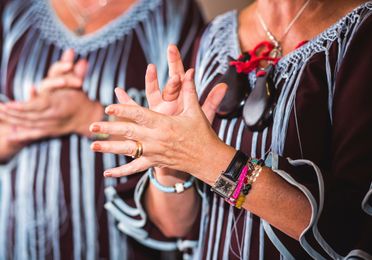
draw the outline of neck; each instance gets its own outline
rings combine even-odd
[[[96,0],[71,0],[74,1],[80,6],[83,7],[88,7],[92,6],[99,5],[102,3],[107,2],[109,2],[109,0],[104,1]]]
[[[302,7],[306,4],[306,9],[301,16],[305,16],[319,6],[324,1],[314,0],[307,4],[307,0],[256,0],[256,9],[258,13],[262,16],[266,23],[269,28],[273,30],[272,32],[279,37],[280,35],[290,23],[297,14]]]
[[[257,12],[261,15],[268,29],[280,43],[284,53],[285,54],[293,50],[297,44],[305,40],[309,40],[323,31],[351,10],[366,0],[340,0],[336,1],[316,0],[312,0],[304,7],[306,7],[299,17],[290,28],[288,33],[282,38],[283,34],[304,5],[306,4],[307,0],[257,0],[243,10],[239,16],[239,36],[243,50],[250,50],[255,47],[258,43],[269,39],[258,19]]]

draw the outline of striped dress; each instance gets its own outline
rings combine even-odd
[[[105,194],[105,189],[119,183],[130,189],[134,188],[136,179],[104,179],[102,175],[104,169],[118,166],[125,163],[128,158],[105,154],[95,154],[90,149],[91,139],[73,134],[52,139],[46,139],[35,142],[24,148],[5,164],[0,165],[0,260],[11,259],[129,259],[159,258],[160,253],[142,246],[119,231],[117,220],[103,208],[106,200],[110,200],[110,188]],[[63,50],[73,47],[79,58],[85,58],[89,64],[89,70],[82,87],[91,100],[97,100],[104,105],[115,103],[114,88],[118,86],[124,87],[130,96],[140,104],[145,105],[144,76],[148,62],[157,65],[162,86],[168,75],[167,63],[163,56],[169,43],[177,43],[187,64],[190,58],[192,44],[203,23],[201,16],[193,0],[139,0],[123,14],[93,34],[79,37],[68,30],[56,16],[48,0],[20,0],[6,1],[2,0],[0,4],[1,9],[0,40],[1,75],[0,102],[12,99],[20,101],[26,100],[31,86],[36,85],[44,78],[49,67],[60,58]]]
[[[213,126],[220,139],[253,157],[262,158],[270,149],[272,170],[287,182],[301,190],[310,202],[312,211],[311,221],[297,242],[265,221],[245,210],[239,210],[231,206],[216,194],[212,193],[207,185],[200,185],[199,190],[202,201],[199,223],[189,238],[174,241],[183,248],[191,247],[186,256],[204,260],[263,259],[372,259],[372,177],[370,163],[372,159],[371,149],[372,145],[372,50],[372,1],[359,6],[330,27],[304,45],[280,59],[275,68],[274,83],[280,93],[274,114],[273,124],[261,132],[251,132],[245,126],[241,117],[215,119]],[[218,17],[207,27],[198,44],[195,79],[201,100],[205,99],[208,92],[228,69],[230,57],[237,59],[241,52],[238,36],[238,12],[232,11]],[[128,216],[135,208],[138,213],[133,221],[128,221],[127,233],[146,243],[163,247],[165,242],[156,238],[153,226],[148,223],[146,214],[140,202],[147,180],[146,175],[138,182],[134,198],[134,208],[129,209],[123,206],[116,206],[117,213]],[[254,86],[256,76],[252,72],[248,77],[250,86]]]

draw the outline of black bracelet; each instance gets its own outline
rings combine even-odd
[[[240,173],[242,169],[247,162],[249,158],[244,153],[239,150],[235,153],[235,154],[231,162],[224,173],[222,175],[231,180],[235,182],[237,181]]]
[[[247,156],[242,152],[238,150],[234,156],[231,162],[227,168],[226,171],[221,174],[215,183],[211,190],[215,192],[221,196],[226,199],[230,197],[234,191],[236,187],[239,176],[244,166],[247,164],[248,160],[248,156]]]

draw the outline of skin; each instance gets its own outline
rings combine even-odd
[[[105,25],[109,23],[121,15],[127,10],[134,4],[139,0],[109,0],[107,5],[102,8],[98,8],[97,11],[93,12],[90,17],[86,24],[85,30],[85,34],[90,34],[95,32],[101,29]],[[78,27],[78,22],[72,12],[70,7],[66,1],[55,0],[51,0],[51,4],[55,10],[56,14],[67,28],[73,31]],[[84,9],[96,9],[91,7],[96,7],[98,1],[92,0],[73,0],[80,6]]]
[[[74,54],[73,50],[66,50],[59,61],[58,61],[49,68],[46,78],[41,82],[36,91],[34,86],[30,91],[30,98],[23,102],[17,102],[13,101],[6,103],[0,103],[0,162],[4,162],[8,160],[18,152],[22,148],[32,142],[45,138],[56,137],[67,134],[74,133],[86,136],[91,136],[88,129],[90,124],[95,121],[100,120],[103,116],[103,107],[97,102],[91,101],[81,89],[88,65],[86,61],[81,59],[74,63]],[[92,33],[98,30],[127,10],[137,0],[130,0],[122,1],[112,0],[107,6],[101,9],[93,15],[91,21],[87,23],[86,33]],[[52,0],[51,4],[60,20],[69,29],[73,30],[77,25],[69,9],[66,5],[66,1],[60,1]],[[78,0],[81,6],[87,7],[97,3],[96,1],[86,0]]]
[[[213,185],[221,172],[225,170],[233,157],[235,149],[223,143],[216,135],[207,119],[213,119],[213,114],[221,99],[216,101],[205,114],[199,104],[193,80],[194,73],[191,69],[184,76],[180,73],[181,84],[180,93],[177,99],[180,107],[171,109],[177,113],[143,108],[129,101],[122,102],[108,107],[105,112],[127,120],[121,123],[112,123],[98,122],[91,125],[91,131],[97,133],[119,134],[127,140],[121,143],[103,142],[96,142],[91,145],[94,151],[131,155],[135,154],[137,141],[141,142],[143,149],[143,155],[129,163],[120,167],[106,170],[104,174],[108,177],[117,177],[130,175],[147,169],[151,167],[156,167],[156,177],[161,184],[168,185],[173,185],[177,182],[185,181],[190,174],[209,185]],[[264,219],[277,228],[297,240],[309,223],[311,215],[311,207],[303,193],[282,179],[268,168],[264,168],[246,199],[243,208]],[[182,237],[189,233],[198,213],[195,209],[199,207],[199,200],[194,187],[180,194],[171,194],[161,193],[150,183],[145,195],[145,204],[150,218],[168,237]],[[258,23],[254,12],[258,10],[263,16],[274,35],[280,35],[305,1],[278,1],[258,0],[241,12],[239,16],[239,34],[242,50],[247,50],[251,49],[265,38],[265,34]],[[312,1],[301,17],[282,41],[284,54],[291,52],[296,44],[305,39],[311,39],[363,1]],[[149,90],[146,97],[151,101],[153,93]],[[151,78],[151,72],[147,71],[146,79]],[[151,88],[150,84],[146,80],[146,88]],[[168,102],[163,99],[160,103]]]

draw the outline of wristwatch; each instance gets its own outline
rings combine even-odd
[[[248,158],[244,153],[239,150],[238,150],[234,156],[231,162],[225,171],[220,175],[211,189],[211,190],[215,192],[221,196],[226,199],[231,197],[231,196],[235,189],[236,188],[239,176],[243,168],[246,164],[248,160]]]

